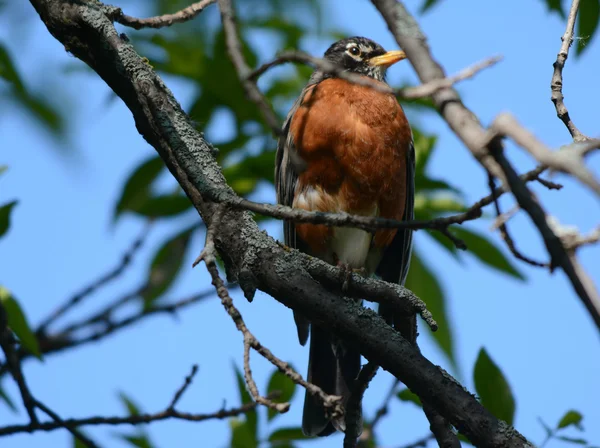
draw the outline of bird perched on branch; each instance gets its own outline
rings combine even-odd
[[[287,116],[277,150],[275,177],[278,203],[310,211],[337,212],[405,220],[413,218],[415,157],[411,129],[403,110],[393,94],[345,80],[333,74],[316,70]],[[412,242],[411,230],[381,229],[373,232],[347,227],[343,228],[285,221],[284,226],[285,244],[335,265],[363,271],[368,275],[376,274],[386,281],[403,284],[408,271]],[[293,312],[300,342],[304,346],[311,332],[308,381],[320,387],[329,394],[342,396],[345,406],[361,366],[361,354],[351,344],[339,340],[323,325],[313,324],[298,312]],[[385,74],[388,67],[406,57],[403,51],[386,51],[378,44],[364,37],[352,37],[335,42],[325,53],[324,58],[351,73],[361,75],[381,86],[386,86]],[[329,418],[320,400],[307,392],[304,403],[302,427],[305,434],[311,436],[327,436],[336,430],[345,431],[343,418]],[[378,311],[388,323],[397,327],[402,318],[383,306]]]

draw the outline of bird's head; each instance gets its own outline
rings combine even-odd
[[[331,45],[324,55],[324,58],[339,66],[341,66],[350,72],[358,74],[365,75],[380,81],[384,80],[386,71],[388,67],[406,58],[406,54],[402,51],[385,51],[382,46],[367,38],[363,37],[352,37],[340,40]]]

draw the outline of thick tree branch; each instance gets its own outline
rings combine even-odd
[[[253,288],[258,287],[285,305],[299,311],[313,322],[328,326],[334,334],[356,346],[367,359],[381,366],[403,381],[410,389],[425,399],[476,445],[487,447],[527,447],[531,445],[523,436],[505,423],[498,420],[448,374],[423,357],[421,353],[372,311],[329,290],[309,273],[309,266],[326,265],[300,256],[297,252],[285,250],[260,230],[248,212],[228,210],[215,236],[215,244],[228,269],[228,276],[243,281],[246,294],[250,295]],[[76,3],[66,0],[31,0],[50,32],[68,47],[69,51],[85,62],[99,74],[132,111],[138,130],[157,151],[209,226],[216,207],[207,198],[231,193],[214,158],[213,149],[195,129],[173,96],[153,70],[118,33],[97,3]],[[406,291],[398,287],[396,291],[407,297]]]
[[[565,31],[561,39],[562,43],[556,59],[553,65],[554,69],[551,81],[551,99],[555,106],[558,118],[564,123],[575,142],[585,141],[589,138],[582,134],[571,119],[568,111],[564,103],[564,98],[562,90],[563,86],[563,77],[562,73],[567,59],[570,47],[573,41],[573,36],[575,23],[579,7],[580,0],[573,0],[571,4],[570,10]]]

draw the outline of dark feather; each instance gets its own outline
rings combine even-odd
[[[408,229],[399,229],[391,244],[385,251],[375,273],[386,281],[393,283],[398,283],[404,285],[409,270],[412,247],[412,230]],[[389,307],[382,305],[379,308],[379,313],[389,324],[393,326],[401,332],[403,336],[412,342],[416,337],[416,319],[395,314]],[[411,141],[411,147],[407,154],[408,159],[407,164],[406,206],[402,220],[410,220],[414,219],[415,171],[415,156],[414,143]]]

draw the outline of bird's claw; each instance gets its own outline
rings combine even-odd
[[[342,262],[338,260],[337,265],[341,270],[342,276],[343,274],[342,292],[345,293],[348,291],[350,282],[352,278],[352,274],[357,274],[363,276],[366,274],[366,270],[364,267],[358,268],[353,268],[347,263]]]

